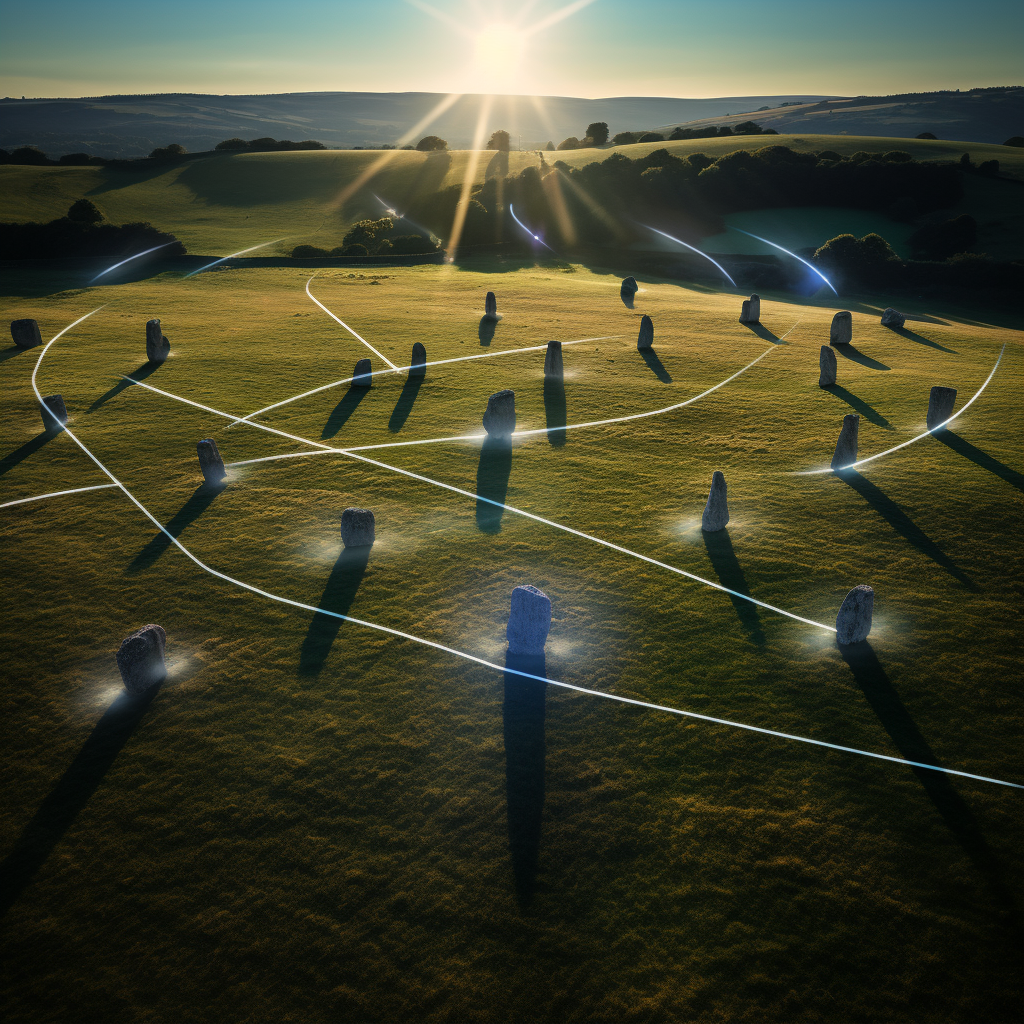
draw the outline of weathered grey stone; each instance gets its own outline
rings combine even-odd
[[[638,350],[650,349],[653,345],[654,332],[653,323],[649,315],[644,314],[642,317],[638,337],[637,346]]]
[[[729,521],[729,515],[727,501],[727,485],[723,473],[719,471],[714,471],[708,499],[702,517],[702,530],[706,532],[716,532],[724,529]]]
[[[508,653],[515,655],[539,655],[543,653],[551,622],[551,602],[547,595],[537,588],[528,585],[517,587],[512,591],[510,612],[506,633],[508,644]]]
[[[215,441],[211,438],[202,440],[197,443],[197,454],[206,484],[217,484],[226,477],[226,471],[223,460]]]
[[[952,416],[958,389],[939,386],[931,388],[927,416],[927,426],[930,431],[947,420]]]
[[[630,276],[622,280],[621,285],[621,292],[625,294],[634,295],[634,297],[638,290],[638,285],[634,277]]]
[[[485,315],[489,317],[496,317],[497,313],[496,304],[496,298],[494,292],[488,291],[485,298]]]
[[[68,416],[64,400],[60,393],[43,397],[41,413],[44,429],[49,430],[55,430],[67,423]]]
[[[904,326],[906,319],[905,315],[893,308],[889,307],[883,311],[880,321],[881,325],[890,327],[901,328]]]
[[[369,388],[372,384],[372,367],[370,358],[364,358],[357,361],[355,367],[351,386],[357,388]]]
[[[822,345],[820,351],[819,364],[820,370],[819,387],[824,388],[835,384],[837,377],[837,357],[831,347]]]
[[[504,390],[490,395],[483,419],[483,425],[488,434],[493,437],[508,438],[514,432],[516,423],[515,402],[515,393],[511,390]]]
[[[860,417],[858,413],[844,416],[843,423],[831,463],[831,467],[835,469],[847,467],[857,460],[859,426]]]
[[[556,340],[552,340],[547,343],[547,348],[545,356],[544,371],[545,380],[561,382],[564,378],[562,347],[561,342]]]
[[[850,591],[843,602],[836,619],[837,643],[845,645],[859,643],[865,640],[871,630],[874,592],[870,586],[860,585]]]
[[[160,319],[152,319],[147,322],[146,329],[146,345],[147,357],[150,362],[163,362],[169,354],[169,342],[162,332]]]
[[[124,638],[116,654],[116,662],[126,690],[134,694],[142,693],[164,680],[166,676],[166,669],[164,657],[166,638],[165,630],[157,624],[148,624]]]
[[[18,348],[27,349],[41,345],[42,341],[37,321],[33,319],[19,319],[11,322],[10,327],[13,341]]]
[[[346,548],[370,546],[375,542],[375,519],[372,510],[350,507],[344,510],[341,521],[341,532],[343,543]]]
[[[412,377],[418,376],[420,377],[425,376],[426,365],[426,353],[425,348],[422,343],[418,342],[413,344],[409,376]]]
[[[750,296],[749,300],[743,300],[739,319],[741,323],[759,323],[760,313],[760,299],[758,294],[755,293]]]
[[[834,315],[830,329],[830,345],[835,346],[852,343],[852,314],[848,311],[839,311]]]

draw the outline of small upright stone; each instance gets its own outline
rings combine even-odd
[[[551,340],[547,344],[544,367],[544,375],[546,381],[562,382],[564,378],[564,371],[561,341]]]
[[[857,460],[859,425],[860,418],[859,414],[844,415],[843,423],[831,464],[832,469],[846,468]]]
[[[820,351],[819,364],[820,370],[819,387],[825,388],[835,384],[837,377],[837,358],[832,348],[829,346],[822,345]]]
[[[65,425],[68,418],[66,407],[62,395],[56,394],[43,397],[41,413],[44,429],[50,431],[57,430],[59,426]]]
[[[483,425],[487,433],[492,437],[508,439],[514,431],[516,422],[515,403],[515,393],[511,390],[504,390],[490,395],[483,419]]]
[[[485,316],[492,318],[497,317],[496,298],[494,292],[488,291],[485,298]]]
[[[160,319],[150,319],[146,325],[146,347],[148,361],[157,363],[165,361],[169,353],[169,342],[162,332]]]
[[[635,296],[638,290],[638,285],[634,277],[630,276],[622,280],[621,285],[621,293],[624,295]]]
[[[538,656],[543,654],[545,645],[551,622],[551,602],[547,595],[537,588],[529,585],[516,587],[512,592],[510,612],[506,633],[508,644],[508,653],[514,655]]]
[[[884,310],[881,316],[880,323],[884,326],[896,328],[902,328],[906,320],[906,316],[894,308],[889,307]]]
[[[409,377],[421,377],[425,376],[426,364],[426,353],[425,348],[422,343],[418,342],[413,344],[411,363],[409,373]]]
[[[33,319],[19,319],[11,322],[10,327],[13,341],[18,348],[27,349],[41,345],[42,341],[37,321]]]
[[[852,343],[852,314],[848,311],[838,311],[833,318],[830,330],[830,345],[835,346]]]
[[[749,300],[743,300],[741,308],[741,312],[739,320],[742,323],[759,323],[760,313],[760,299],[758,294],[755,293],[750,296]]]
[[[369,388],[372,384],[372,367],[370,358],[364,358],[357,361],[355,368],[351,386],[357,388]]]
[[[727,501],[727,485],[723,473],[719,471],[714,471],[708,499],[702,517],[702,530],[706,532],[716,532],[725,528],[729,521],[729,515]]]
[[[341,521],[341,532],[343,543],[346,548],[372,546],[375,541],[375,522],[374,513],[370,510],[351,507],[344,510]]]
[[[124,638],[116,654],[116,661],[126,690],[133,694],[140,694],[164,680],[166,676],[166,667],[164,658],[166,635],[162,627],[155,624],[148,624]]]
[[[931,388],[927,416],[927,426],[930,431],[945,422],[952,416],[958,389],[939,386]]]
[[[223,460],[215,441],[211,438],[202,440],[197,443],[197,452],[200,465],[206,484],[210,485],[218,483],[226,477],[226,471]]]
[[[863,642],[871,631],[874,593],[870,586],[860,585],[850,591],[842,604],[836,619],[837,640],[839,644],[846,645]]]
[[[642,316],[636,349],[640,350],[651,349],[653,345],[654,331],[653,322],[649,316],[645,314]]]

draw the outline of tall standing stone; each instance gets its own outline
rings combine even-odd
[[[419,342],[413,344],[411,363],[409,373],[409,377],[421,377],[425,376],[426,364],[426,353],[424,345]]]
[[[115,655],[117,664],[126,690],[133,694],[140,694],[163,681],[166,676],[166,667],[164,658],[166,638],[165,630],[157,624],[147,624],[124,639]]]
[[[741,308],[741,312],[739,320],[742,323],[759,323],[760,315],[760,296],[755,293],[750,296],[749,300],[743,300]]]
[[[640,350],[651,349],[653,345],[654,332],[653,323],[649,315],[645,314],[642,316],[636,349]]]
[[[860,585],[850,591],[842,604],[836,619],[837,640],[839,644],[846,645],[859,643],[865,640],[870,631],[872,623],[874,591],[870,586]]]
[[[43,397],[41,413],[44,429],[49,431],[56,430],[67,423],[68,415],[62,395],[56,394]]]
[[[727,485],[722,471],[715,471],[712,478],[712,482],[707,502],[702,517],[702,530],[706,532],[716,532],[724,529],[729,521],[729,514],[727,502]]]
[[[504,390],[490,395],[483,419],[483,425],[487,433],[493,437],[505,439],[509,438],[514,431],[516,422],[515,401],[515,393],[511,390]]]
[[[510,611],[506,633],[508,644],[508,654],[515,655],[537,656],[543,654],[551,622],[551,601],[539,588],[528,585],[516,587],[512,592]]]
[[[162,332],[160,319],[150,319],[146,325],[146,347],[147,357],[150,362],[158,363],[165,361],[169,353],[169,342]]]
[[[927,426],[930,431],[946,421],[952,416],[958,389],[939,386],[931,388],[927,416]]]
[[[896,328],[902,328],[906,320],[906,316],[894,308],[889,307],[884,310],[881,316],[880,321],[881,325]]]
[[[33,319],[19,319],[11,322],[10,328],[13,340],[16,346],[23,349],[27,349],[41,345],[42,341],[37,321]]]
[[[831,464],[832,469],[846,468],[857,460],[859,425],[860,419],[859,414],[849,414],[844,416],[843,423]]]
[[[493,291],[487,291],[485,299],[485,316],[492,318],[497,317],[496,298]]]
[[[621,285],[621,292],[630,295],[635,296],[638,290],[638,284],[634,277],[630,276],[622,280]]]
[[[551,340],[547,344],[544,367],[544,376],[546,381],[563,382],[564,376],[562,346],[561,341]]]
[[[351,386],[357,388],[369,388],[372,384],[372,367],[370,358],[363,358],[356,362]]]
[[[820,370],[819,387],[825,388],[835,384],[837,377],[837,358],[832,348],[829,346],[822,345],[820,350],[819,365]]]
[[[197,452],[200,465],[206,484],[210,485],[218,483],[226,477],[226,471],[223,460],[215,441],[211,438],[202,440],[197,443]]]
[[[344,510],[341,521],[341,533],[345,548],[371,546],[375,543],[375,518],[372,510],[350,507]]]
[[[852,314],[848,311],[839,311],[834,315],[830,329],[830,345],[835,346],[848,344],[852,343]]]

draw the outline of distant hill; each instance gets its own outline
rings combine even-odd
[[[296,141],[312,139],[337,148],[372,147],[394,143],[444,99],[443,94],[322,92],[248,96],[166,94],[70,99],[0,99],[0,149],[34,145],[53,157],[77,151],[105,157],[139,157],[170,143],[179,143],[191,151],[206,150],[233,136],[251,139],[268,136]],[[513,136],[513,146],[535,149],[570,136],[582,137],[589,122],[607,121],[613,134],[640,124],[666,124],[727,115],[793,101],[805,106],[825,98],[819,94],[699,99],[652,97],[620,97],[594,100],[568,97],[496,97],[487,123],[489,131],[503,127]],[[471,145],[482,97],[468,94],[460,99],[423,132],[443,136],[454,149]]]

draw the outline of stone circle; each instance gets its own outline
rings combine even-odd
[[[894,308],[889,307],[884,310],[881,316],[880,321],[881,325],[889,327],[900,328],[904,326],[906,320],[906,316]]]
[[[426,351],[424,345],[417,341],[413,346],[409,376],[412,377],[416,376],[420,377],[425,376],[426,364]]]
[[[637,349],[640,350],[651,349],[653,345],[654,331],[653,322],[649,315],[645,314],[642,317],[638,336]]]
[[[509,617],[506,632],[509,654],[535,656],[543,654],[551,622],[551,602],[547,595],[536,587],[526,585],[517,587],[512,591]]]
[[[41,413],[44,429],[48,431],[53,431],[66,424],[68,415],[64,400],[60,393],[43,397]]]
[[[516,419],[514,391],[508,389],[490,395],[483,419],[483,425],[487,433],[493,437],[509,439],[515,429]]]
[[[344,510],[341,521],[341,535],[345,548],[373,546],[375,539],[375,518],[372,510],[350,507]]]
[[[197,443],[197,452],[200,465],[204,478],[205,483],[209,485],[218,483],[226,477],[226,470],[221,455],[214,439],[208,438]]]
[[[561,341],[551,340],[547,344],[544,367],[544,376],[546,381],[553,381],[562,382],[564,378],[563,356]]]
[[[18,319],[11,322],[10,328],[13,340],[16,346],[22,349],[27,349],[41,345],[42,341],[37,321],[33,319]]]
[[[822,345],[820,350],[819,363],[820,372],[819,383],[819,387],[825,388],[835,384],[837,377],[837,358],[833,349],[829,346]]]
[[[835,346],[850,344],[852,340],[852,314],[848,311],[839,311],[834,315],[830,329],[830,345]]]
[[[117,664],[126,690],[133,694],[141,694],[166,679],[166,667],[164,658],[166,635],[162,627],[155,624],[147,624],[134,632],[124,639],[115,655]]]
[[[725,528],[730,519],[727,501],[727,485],[724,475],[721,471],[714,471],[708,498],[702,517],[702,530],[706,532],[716,532]]]
[[[844,416],[843,423],[831,463],[831,469],[837,469],[847,467],[857,461],[858,441],[860,414],[849,414]]]
[[[168,339],[162,333],[161,323],[160,319],[150,319],[146,325],[146,349],[148,361],[156,363],[163,362],[168,357],[170,347]]]
[[[926,420],[928,429],[932,430],[948,420],[952,416],[958,389],[946,387],[937,386],[931,388]]]
[[[760,298],[758,294],[753,293],[748,300],[743,300],[741,308],[741,312],[739,320],[742,323],[760,323]]]
[[[874,591],[869,585],[859,585],[850,591],[844,600],[836,618],[837,642],[843,645],[855,644],[864,641],[870,632],[872,621]]]

